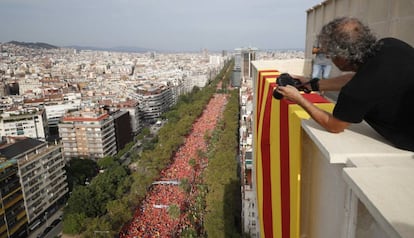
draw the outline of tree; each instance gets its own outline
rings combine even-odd
[[[65,166],[69,188],[69,191],[72,191],[75,186],[80,185],[85,185],[85,182],[89,180],[89,181],[98,174],[98,167],[95,161],[88,159],[80,159],[74,158],[69,161]]]
[[[114,227],[119,227],[128,222],[132,216],[133,215],[131,210],[128,205],[125,199],[118,199],[120,200],[115,200],[108,202],[107,207],[108,214],[110,217],[111,223],[112,221]]]
[[[103,158],[102,158],[97,161],[97,163],[100,169],[105,169],[119,165],[119,162],[115,160],[112,156],[107,156]]]
[[[95,199],[95,195],[91,189],[89,187],[85,186],[77,186],[73,191],[69,199],[68,200],[67,206],[65,208],[65,214],[82,214],[82,213],[88,217],[92,217],[96,216],[99,212],[97,210]]]
[[[96,218],[92,218],[88,219],[86,223],[87,223],[86,230],[82,235],[82,237],[88,238],[103,237],[114,237],[114,235],[118,233],[117,232],[112,230],[112,226],[111,222],[106,219],[104,218],[106,217],[94,217]]]
[[[80,234],[83,230],[83,226],[87,217],[86,216],[84,213],[70,213],[72,214],[65,215],[64,219],[63,228],[63,232],[66,234]]]

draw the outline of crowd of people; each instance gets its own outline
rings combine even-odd
[[[154,183],[148,193],[140,208],[136,212],[131,222],[121,231],[120,238],[171,237],[178,237],[183,230],[193,225],[189,218],[188,208],[194,200],[197,193],[196,185],[199,181],[199,176],[208,160],[202,155],[207,149],[207,144],[205,140],[206,133],[213,131],[218,121],[221,117],[228,97],[224,94],[215,94],[206,107],[201,116],[193,125],[192,130],[186,138],[184,143],[174,156],[173,161],[170,166],[161,172],[161,181],[165,181],[165,183]],[[168,181],[187,181],[191,189],[187,191],[181,186],[174,182],[169,183]],[[174,206],[178,212],[175,216],[171,210]]]

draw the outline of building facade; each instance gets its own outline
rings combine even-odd
[[[0,216],[0,237],[23,237],[27,235],[26,231],[28,224],[24,202],[22,189],[19,181],[17,160],[13,159],[9,160],[3,156],[1,156],[0,169]]]
[[[242,203],[242,215],[241,213],[243,232],[250,234],[251,238],[259,237],[259,226],[257,218],[257,209],[256,194],[253,188],[253,160],[252,156],[253,150],[253,119],[252,121],[253,113],[253,95],[250,84],[243,83],[240,89],[240,124],[239,133],[240,137],[239,144],[240,148],[239,149],[241,169],[242,187],[241,185]],[[251,83],[251,80],[245,81]]]
[[[29,137],[40,140],[45,141],[49,137],[48,124],[45,110],[36,108],[26,108],[24,109],[16,109],[4,111],[0,116],[0,136],[20,136]]]
[[[239,87],[243,84],[241,83],[246,81],[252,78],[252,70],[251,65],[252,61],[256,60],[256,53],[258,49],[256,48],[247,47],[243,48],[238,48],[234,50],[236,51],[235,58],[235,64],[233,70],[232,79],[231,83],[233,87]]]
[[[60,104],[52,105],[46,105],[44,106],[48,123],[48,127],[50,132],[57,132],[58,128],[58,125],[60,121],[67,111],[79,110],[81,106],[81,101],[82,100],[78,99],[77,100],[73,100],[68,103],[68,102]]]
[[[117,153],[115,130],[113,118],[103,109],[89,109],[69,113],[65,115],[59,125],[59,134],[61,138],[63,147],[63,153],[65,158],[76,158],[74,157],[97,159],[107,156],[111,156]]]
[[[47,217],[57,212],[63,203],[62,201],[69,191],[64,167],[65,163],[62,154],[62,148],[57,145],[50,145],[45,142],[31,138],[13,137],[6,137],[0,148],[0,152],[6,162],[4,162],[13,173],[8,173],[8,178],[2,180],[1,191],[8,191],[13,194],[1,193],[6,195],[4,201],[14,201],[16,204],[6,206],[4,207],[13,209],[9,212],[6,211],[7,216],[11,214],[16,218],[7,217],[3,220],[11,224],[21,224],[26,223],[24,230],[30,233],[34,224],[44,223]],[[13,233],[14,229],[8,227],[9,236]]]
[[[144,121],[151,122],[156,121],[165,112],[173,105],[173,100],[171,88],[167,86],[158,84],[145,84],[137,86],[138,101],[140,102],[139,106],[141,115]]]
[[[118,152],[124,148],[129,142],[133,141],[133,134],[130,122],[131,120],[128,111],[124,111],[116,110],[117,111],[110,112],[111,118],[113,116],[116,141],[117,152]]]
[[[141,121],[140,123],[139,103],[138,101],[133,99],[129,99],[124,101],[116,101],[108,99],[104,100],[101,100],[100,105],[107,109],[108,110],[115,111],[119,110],[123,112],[125,112],[129,114],[130,121],[128,122],[130,125],[133,135],[135,135],[139,133],[142,128]]]

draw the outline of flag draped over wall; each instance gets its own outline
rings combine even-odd
[[[290,238],[295,237],[299,238],[300,232],[300,197],[301,141],[300,137],[301,133],[301,119],[309,119],[309,115],[299,106],[285,99],[279,100],[274,99],[272,94],[273,90],[276,86],[276,79],[281,73],[276,70],[262,70],[258,72],[257,79],[255,83],[255,110],[254,115],[255,119],[254,138],[254,164],[256,172],[256,184],[260,230],[261,237]],[[307,99],[324,110],[331,111],[334,105],[318,94],[313,93],[304,95]]]

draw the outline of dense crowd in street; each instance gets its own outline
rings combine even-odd
[[[136,212],[131,222],[126,226],[120,235],[121,238],[172,237],[176,237],[185,229],[193,225],[190,221],[186,210],[193,200],[197,191],[194,185],[197,184],[199,176],[208,160],[200,155],[207,150],[207,145],[205,139],[206,132],[212,132],[222,115],[227,99],[225,94],[216,94],[209,102],[200,118],[196,120],[190,133],[186,138],[184,143],[176,153],[170,166],[161,172],[161,180],[166,182],[152,185],[142,205]],[[186,179],[191,187],[190,191],[184,191],[183,187],[179,186],[175,183],[168,183],[168,181],[184,181]],[[175,206],[179,212],[175,217],[169,209]]]

